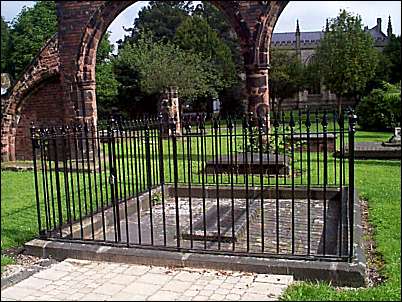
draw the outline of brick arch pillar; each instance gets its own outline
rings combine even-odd
[[[258,68],[258,66],[247,66],[246,69],[246,84],[249,104],[248,109],[249,113],[250,112],[256,113],[258,107],[262,104],[266,105],[269,109],[269,101],[268,78],[268,68]]]

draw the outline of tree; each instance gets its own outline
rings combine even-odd
[[[108,30],[103,36],[99,44],[97,49],[96,64],[103,63],[111,60],[111,55],[114,49],[114,45],[110,42],[110,33]]]
[[[129,70],[138,75],[138,84],[142,92],[148,94],[160,94],[166,89],[175,86],[179,88],[179,98],[190,100],[200,96],[208,95],[213,88],[209,86],[208,73],[204,68],[205,64],[202,57],[198,54],[183,50],[169,42],[165,43],[159,41],[155,41],[151,33],[142,33],[136,43],[125,43],[123,48],[121,48],[118,55],[114,61],[116,70]]]
[[[13,22],[11,33],[13,45],[11,53],[11,59],[15,68],[12,72],[14,77],[18,77],[37,54],[47,40],[51,38],[57,31],[57,26],[56,7],[54,1],[37,1],[37,3],[31,8],[24,7],[18,16]]]
[[[389,83],[383,82],[380,88],[373,89],[371,93],[363,98],[356,108],[356,112],[359,119],[358,123],[362,129],[369,130],[375,130],[379,131],[384,130],[389,130],[399,125],[400,127],[401,111],[401,84],[399,83],[394,85]]]
[[[196,6],[194,10],[194,15],[199,16],[206,20],[210,27],[215,30],[223,41],[230,49],[235,62],[238,68],[243,68],[243,60],[242,56],[240,52],[240,44],[237,36],[231,25],[219,9],[214,5],[208,2],[204,2]]]
[[[1,19],[1,70],[2,74],[4,72],[9,73],[10,63],[10,57],[9,59],[10,53],[11,42],[10,35],[10,30],[8,25],[4,20],[2,16]]]
[[[316,93],[320,93],[321,87],[321,76],[319,70],[319,66],[316,57],[313,55],[308,62],[303,68],[302,81],[301,86],[309,91],[309,93],[315,94]]]
[[[172,41],[179,25],[188,17],[190,12],[193,10],[192,1],[150,1],[148,6],[142,8],[134,22],[134,27],[126,30],[131,36],[125,38],[125,41],[129,40],[130,41],[136,40],[143,31],[149,31],[153,33],[155,41]]]
[[[119,83],[116,79],[113,69],[113,64],[111,61],[111,55],[113,51],[114,47],[109,41],[110,33],[106,32],[102,38],[100,42],[97,50],[96,65],[96,95],[98,112],[100,117],[107,117],[107,112],[110,111],[111,107],[116,105],[119,86]]]
[[[270,92],[272,99],[276,99],[277,107],[277,111],[281,110],[282,101],[287,98],[292,97],[300,90],[303,84],[303,66],[296,54],[291,53],[284,51],[273,49],[272,48],[270,62],[271,66],[269,76],[269,82]]]
[[[378,52],[378,63],[376,67],[375,76],[366,84],[365,94],[369,94],[372,90],[383,87],[383,82],[396,83],[401,82],[401,41],[400,36],[396,37],[395,35],[392,35],[389,40],[387,44],[384,48],[382,52]]]
[[[354,16],[342,9],[339,16],[329,21],[329,30],[324,33],[324,36],[317,49],[316,54],[324,85],[331,91],[337,94],[338,102],[339,108],[341,97],[357,97],[364,89],[368,81],[373,78],[378,59],[377,52],[374,47],[374,43],[369,33],[363,31],[360,15]]]
[[[232,115],[241,113],[245,110],[242,91],[244,88],[244,82],[238,74],[244,73],[244,60],[241,51],[239,39],[231,24],[219,9],[214,5],[206,1],[197,5],[194,11],[194,15],[202,17],[208,24],[218,35],[222,41],[224,43],[230,48],[232,59],[235,65],[235,70],[233,74],[233,79],[234,81],[230,87],[225,88],[218,94],[221,101],[221,113],[224,113]]]
[[[226,88],[230,87],[234,83],[236,76],[236,71],[230,49],[219,37],[217,33],[210,27],[205,19],[197,16],[193,16],[184,20],[180,26],[177,29],[174,40],[174,43],[184,50],[200,54],[204,62],[203,67],[208,73],[209,85],[214,88],[212,91],[212,97],[217,97],[219,92]]]
[[[401,81],[401,67],[402,69],[401,62],[401,37],[399,36],[392,35],[390,38],[389,42],[385,47],[383,51],[383,53],[385,57],[388,62],[388,68],[389,66],[388,72],[389,82],[393,83],[397,83]]]

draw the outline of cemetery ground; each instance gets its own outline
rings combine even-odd
[[[400,161],[356,160],[355,172],[356,185],[360,198],[367,201],[369,209],[368,213],[369,221],[373,228],[373,232],[375,247],[378,257],[376,265],[380,270],[380,274],[384,277],[384,282],[372,288],[352,289],[338,289],[324,283],[298,282],[287,289],[282,298],[288,300],[400,300],[400,202],[401,187],[400,178]],[[6,171],[2,170],[1,175],[2,179],[1,186],[2,199],[1,206],[1,264],[3,273],[4,266],[15,261],[9,254],[10,250],[19,247],[37,235],[37,218],[35,200],[35,192],[33,182],[33,171],[22,172]],[[356,131],[356,141],[376,141],[381,142],[386,140],[392,135],[390,133]]]

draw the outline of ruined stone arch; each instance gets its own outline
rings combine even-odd
[[[23,103],[10,98],[10,109],[20,102],[22,114],[18,115],[14,112],[9,111],[2,120],[2,160],[8,160],[17,158],[26,159],[31,158],[31,151],[29,147],[16,153],[14,145],[17,131],[10,131],[10,120],[14,121],[14,130],[21,127],[20,132],[26,142],[29,137],[29,124],[26,120],[31,120],[37,123],[66,122],[85,119],[96,123],[97,119],[95,91],[96,87],[95,78],[96,50],[100,40],[110,24],[123,10],[138,1],[56,1],[58,25],[57,42],[57,52],[52,53],[52,58],[39,59],[40,65],[54,74],[46,79],[46,71],[41,78],[47,81],[26,82],[26,91],[33,91],[25,95]],[[273,30],[278,18],[289,1],[210,1],[226,16],[239,37],[241,49],[245,61],[247,95],[249,103],[249,111],[253,111],[258,104],[265,103],[269,109],[268,73],[269,65],[269,46]],[[38,71],[34,68],[26,70],[26,78]],[[18,93],[18,86],[14,86],[12,93]]]
[[[248,76],[247,86],[251,105],[249,110],[254,111],[252,107],[259,103],[264,102],[268,105],[268,88],[266,84],[262,84],[261,77],[266,79],[268,71],[268,56],[270,40],[273,29],[278,17],[286,5],[286,1],[251,1],[247,3],[244,1],[209,1],[213,4],[224,14],[239,38],[241,50],[244,57],[245,65]],[[78,107],[82,117],[93,115],[96,120],[95,80],[96,50],[103,35],[109,26],[118,15],[128,7],[138,1],[106,1],[97,7],[90,17],[83,30],[80,42],[79,50],[76,56],[76,72],[74,80],[79,88],[81,101],[76,99],[75,107]]]
[[[30,145],[27,141],[29,135],[27,125],[38,117],[38,111],[34,109],[46,104],[46,100],[40,104],[35,104],[35,96],[39,91],[44,91],[43,86],[53,82],[59,82],[59,76],[58,38],[56,33],[53,37],[48,40],[38,53],[37,55],[27,67],[15,83],[8,96],[2,100],[2,118],[1,123],[2,145],[2,160],[12,160],[29,158]],[[24,114],[29,115],[29,118],[24,118],[20,124],[21,119]],[[41,122],[45,122],[47,118],[39,118]]]

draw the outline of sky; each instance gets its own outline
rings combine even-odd
[[[388,21],[388,16],[391,16],[393,31],[397,36],[401,34],[401,1],[290,1],[282,13],[276,25],[274,32],[294,32],[296,27],[296,21],[298,18],[301,31],[313,31],[322,30],[325,25],[326,18],[333,18],[338,15],[339,10],[343,8],[355,14],[359,14],[362,18],[363,24],[371,28],[375,26],[377,18],[382,18],[382,29],[385,34]],[[123,38],[125,33],[123,27],[127,28],[132,26],[134,20],[143,6],[147,5],[147,1],[138,1],[123,11],[113,22],[108,29],[111,33],[111,42],[115,43],[118,40]],[[6,21],[11,21],[18,15],[23,6],[32,7],[36,1],[1,1],[1,14]]]

